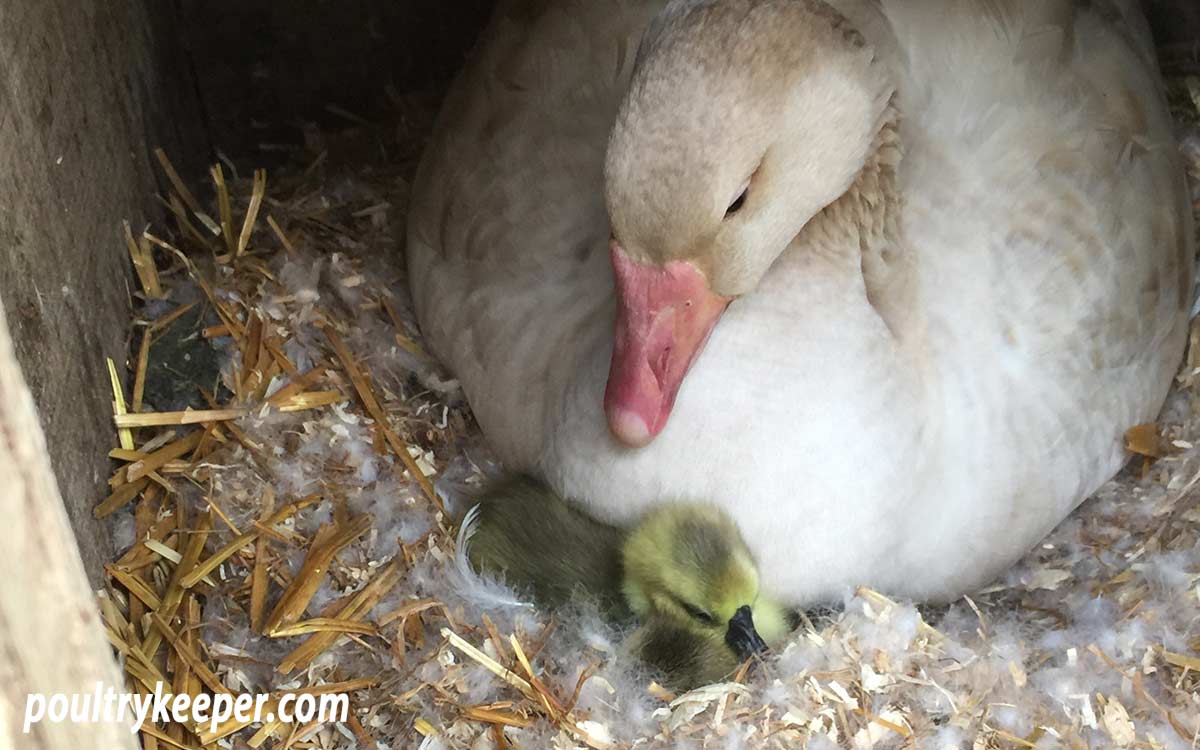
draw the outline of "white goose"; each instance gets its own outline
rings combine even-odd
[[[836,596],[859,583],[922,599],[944,599],[985,583],[1027,550],[1123,464],[1122,431],[1156,416],[1181,358],[1192,288],[1193,233],[1184,181],[1147,31],[1133,0],[514,0],[500,4],[478,50],[452,89],[414,186],[407,253],[419,323],[433,349],[457,374],[485,434],[511,468],[534,472],[605,520],[625,521],[663,499],[708,499],[723,504],[739,524],[773,593],[799,605]]]

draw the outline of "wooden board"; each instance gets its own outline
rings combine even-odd
[[[60,484],[90,574],[99,582],[102,563],[111,557],[104,527],[92,520],[91,505],[110,470],[106,456],[113,432],[104,359],[125,360],[132,282],[120,220],[129,219],[139,230],[156,211],[153,201],[159,171],[151,149],[161,144],[203,165],[208,157],[192,90],[170,39],[176,35],[170,3],[146,3],[135,0],[5,0],[0,16],[0,297],[12,331],[16,357],[32,390]]]
[[[117,724],[40,723],[28,735],[21,732],[29,692],[92,694],[98,681],[121,691],[123,683],[105,637],[96,606],[48,460],[47,445],[40,428],[31,395],[17,365],[4,316],[0,314],[0,489],[0,548],[4,559],[0,566],[4,581],[0,589],[0,749],[43,750],[122,750],[135,747],[134,736]]]

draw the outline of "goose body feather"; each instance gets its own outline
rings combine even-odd
[[[450,93],[415,183],[406,251],[419,324],[432,349],[455,372],[486,436],[510,469],[533,473],[607,522],[628,522],[658,502],[713,499],[735,517],[762,571],[764,586],[793,604],[829,599],[861,583],[920,599],[944,599],[985,583],[1027,550],[1124,464],[1123,430],[1155,419],[1181,358],[1192,292],[1193,234],[1184,179],[1147,32],[1134,3],[1114,0],[841,0],[809,4],[838,13],[862,38],[888,82],[895,119],[853,187],[806,223],[754,290],[731,303],[684,381],[665,429],[644,448],[625,448],[608,432],[602,403],[613,343],[614,300],[604,188],[605,149],[645,32],[666,4],[661,0],[514,0],[500,4],[482,42]]]

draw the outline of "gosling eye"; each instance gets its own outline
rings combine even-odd
[[[679,601],[679,604],[689,616],[701,623],[708,626],[712,626],[717,624],[716,618],[710,613],[700,608],[683,601]]]
[[[727,209],[725,216],[726,220],[740,211],[743,207],[747,198],[749,186],[748,180],[739,192],[737,196]]]

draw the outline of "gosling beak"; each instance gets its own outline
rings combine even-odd
[[[767,646],[757,632],[754,625],[751,608],[747,604],[738,609],[729,622],[729,626],[726,635],[726,643],[736,654],[743,661],[755,655],[763,653],[767,650]]]

